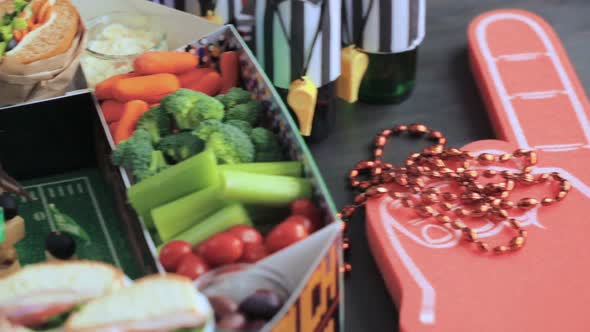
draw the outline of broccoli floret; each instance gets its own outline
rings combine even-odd
[[[248,122],[251,125],[256,125],[257,121],[262,110],[262,103],[257,100],[251,100],[249,102],[235,106],[226,110],[226,120],[240,120]]]
[[[224,130],[225,124],[220,121],[214,120],[207,120],[203,122],[193,131],[193,134],[197,136],[199,138],[205,141],[207,141],[212,133]]]
[[[163,151],[155,150],[151,152],[151,156],[150,163],[141,168],[135,169],[133,171],[134,176],[140,181],[141,181],[154,175],[169,167],[166,161],[162,152]]]
[[[190,132],[181,132],[181,133],[170,135],[163,138],[158,146],[159,150],[163,151],[165,155],[169,157],[176,162],[182,161],[200,152],[204,149],[204,142],[198,137]]]
[[[251,132],[253,128],[252,127],[248,122],[241,120],[229,120],[225,122],[226,124],[231,125],[239,129],[248,135],[250,135]]]
[[[134,166],[149,163],[153,149],[151,142],[151,135],[145,130],[137,128],[131,137],[119,143],[117,147],[113,152],[113,161],[115,165],[134,169]]]
[[[256,127],[251,132],[250,137],[257,150],[265,151],[278,150],[281,148],[280,142],[276,136],[273,132],[265,128],[261,127]]]
[[[267,129],[260,127],[258,127],[253,129],[250,135],[251,140],[255,147],[256,155],[256,161],[259,162],[279,161],[283,159],[283,156],[280,142],[274,133]]]
[[[224,108],[221,102],[214,98],[202,93],[187,89],[180,89],[175,92],[163,98],[161,102],[161,107],[169,114],[173,117],[179,129],[195,129],[201,122],[209,119],[214,120],[222,120],[224,117]]]
[[[225,132],[216,132],[212,134],[206,144],[207,148],[212,150],[216,156],[220,164],[227,164],[246,163],[254,161],[254,148],[247,135],[237,128],[227,125]]]
[[[151,135],[151,139],[153,144],[158,144],[163,136],[169,135],[171,132],[171,120],[168,114],[162,110],[159,106],[153,107],[141,116],[137,123],[137,128],[145,129]]]
[[[240,104],[246,103],[251,100],[252,100],[252,96],[250,92],[240,88],[232,88],[226,94],[215,96],[221,102],[222,102],[225,108],[228,109]]]
[[[11,41],[13,39],[12,28],[9,24],[8,26],[0,26],[0,40],[7,42]]]
[[[113,163],[118,166],[122,166],[131,170],[132,174],[140,181],[162,170],[168,166],[165,161],[162,152],[154,149],[151,143],[151,136],[145,129],[137,129],[131,137],[119,143],[112,156]]]
[[[253,162],[255,153],[254,146],[248,135],[243,132],[239,129],[233,126],[217,121],[206,121],[194,131],[194,134],[206,141],[206,148],[211,150],[216,156],[220,164],[229,164]]]

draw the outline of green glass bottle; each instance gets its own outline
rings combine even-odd
[[[343,0],[344,30],[345,42],[349,45],[353,45],[368,56],[368,67],[361,80],[359,90],[358,99],[363,102],[370,103],[398,103],[403,101],[411,95],[415,84],[417,65],[418,48],[425,36],[425,26],[426,0]]]
[[[410,96],[413,90],[415,82],[418,48],[406,52],[385,54],[364,52],[369,56],[369,64],[360,86],[359,95],[359,100],[368,103],[382,103],[386,104],[402,102]]]

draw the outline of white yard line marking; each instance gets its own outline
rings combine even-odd
[[[56,227],[52,217],[49,211],[48,204],[47,200],[43,192],[43,188],[40,184],[37,189],[40,195],[43,205],[45,213],[51,229],[51,231],[55,231]]]
[[[54,188],[48,187],[50,188],[46,188],[48,189],[48,193],[50,198],[54,198],[55,197],[55,193],[53,189]]]
[[[38,198],[37,195],[34,191],[30,193],[30,196],[35,200],[39,199]]]
[[[535,148],[540,149],[549,149],[558,148],[577,147],[582,147],[583,145],[583,143],[572,143],[568,144],[559,144],[541,145],[536,145]]]
[[[107,241],[107,244],[110,250],[116,265],[120,268],[122,267],[111,239],[109,234],[101,211],[100,210],[99,206],[88,178],[84,177],[83,179],[86,184],[87,188],[95,209],[95,211],[100,223],[104,234]]]
[[[83,187],[81,183],[77,183],[77,188],[79,193],[84,193],[84,191]]]
[[[66,187],[69,194],[70,195],[74,195],[74,190],[72,185],[70,184],[68,185],[66,186],[68,187]]]
[[[552,98],[560,94],[567,94],[567,92],[562,90],[549,90],[545,91],[536,91],[526,92],[516,93],[512,95],[509,96],[510,99],[518,99],[516,98],[528,100],[533,99],[545,99]]]
[[[78,178],[73,178],[65,180],[56,181],[46,182],[40,184],[29,186],[31,187],[46,186],[50,185],[59,184],[76,181],[81,180],[79,181],[83,181],[87,178],[85,177],[76,177]]]
[[[548,53],[544,52],[529,52],[527,53],[521,53],[509,54],[499,55],[493,60],[498,61],[504,60],[507,61],[526,61],[536,59],[540,57],[546,56],[550,55]]]
[[[60,196],[62,197],[66,195],[65,194],[62,186],[58,186],[57,188]]]

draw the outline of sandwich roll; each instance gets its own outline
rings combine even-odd
[[[197,329],[203,327],[212,318],[212,313],[205,297],[197,291],[195,287],[189,279],[174,275],[159,275],[142,278],[130,286],[108,295],[89,302],[78,311],[70,316],[64,326],[64,332],[174,332],[184,329]]]
[[[69,261],[67,262],[58,262],[44,263],[26,266],[21,270],[0,280],[0,317],[14,325],[33,328],[42,325],[50,319],[68,312],[78,305],[97,297],[103,296],[119,289],[125,285],[125,276],[121,271],[108,264],[85,261]]]
[[[16,46],[4,54],[4,60],[14,63],[27,64],[37,61],[50,58],[63,53],[69,49],[77,35],[80,21],[79,15],[76,9],[69,0],[33,0],[20,15],[27,23],[26,29],[18,30],[13,30],[13,38],[18,42]]]

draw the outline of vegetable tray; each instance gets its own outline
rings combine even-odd
[[[274,320],[274,331],[310,331],[316,328],[327,328],[331,325],[337,332],[341,325],[343,307],[340,305],[342,282],[340,270],[342,266],[340,228],[339,221],[336,217],[336,209],[316,164],[287,108],[278,94],[233,26],[226,26],[178,50],[198,55],[201,67],[218,68],[221,54],[226,51],[235,51],[239,54],[240,70],[240,86],[248,91],[263,104],[262,125],[271,130],[277,135],[289,160],[302,161],[305,177],[311,181],[313,190],[313,200],[321,209],[326,227],[297,246],[287,248],[265,260],[260,264],[273,267],[278,274],[284,275],[292,295],[289,301],[290,305]],[[156,233],[151,231],[140,218],[131,212],[141,223],[142,230],[156,269],[160,272],[165,272],[158,259],[158,248],[161,244]],[[119,168],[124,185],[128,188],[137,183],[128,169]],[[99,111],[103,129],[111,148],[115,149],[115,143],[105,119]],[[317,296],[318,291],[326,293],[319,302],[309,301],[310,297]]]

